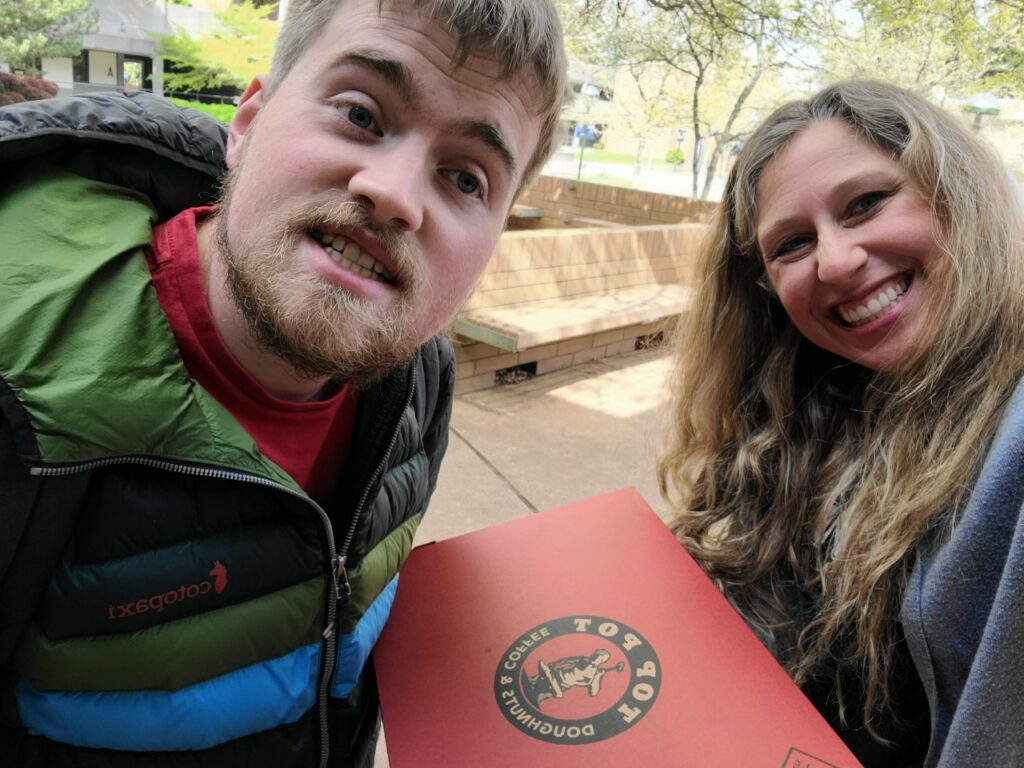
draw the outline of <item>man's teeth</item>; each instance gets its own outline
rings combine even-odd
[[[879,291],[877,295],[857,307],[839,309],[838,313],[846,323],[854,327],[866,324],[881,314],[888,308],[899,300],[905,293],[909,284],[907,278],[902,278]]]
[[[329,233],[314,233],[332,259],[358,275],[391,284],[395,279],[374,257],[363,251],[354,243],[340,235],[333,235]]]

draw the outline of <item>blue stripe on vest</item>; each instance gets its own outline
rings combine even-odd
[[[20,716],[31,734],[78,746],[132,751],[199,750],[295,721],[315,705],[320,653],[320,644],[312,644],[275,659],[246,667],[176,691],[39,692],[23,680],[17,685],[16,693]]]
[[[382,631],[391,609],[397,587],[398,575],[396,575],[385,587],[369,607],[352,632],[340,637],[338,646],[336,671],[331,689],[331,696],[338,698],[344,698],[352,691],[367,660]]]

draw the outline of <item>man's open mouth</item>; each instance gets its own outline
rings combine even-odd
[[[371,255],[363,250],[352,241],[339,234],[323,233],[312,229],[311,235],[316,241],[320,242],[332,259],[354,273],[390,285],[395,284],[395,277]]]

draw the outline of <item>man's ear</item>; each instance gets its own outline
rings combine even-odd
[[[256,115],[262,107],[269,92],[271,82],[269,75],[257,75],[249,84],[242,96],[238,108],[229,125],[226,154],[226,163],[229,168],[233,168],[237,161],[243,143]]]

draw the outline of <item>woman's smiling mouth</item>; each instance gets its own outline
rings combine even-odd
[[[888,282],[867,299],[836,306],[834,310],[846,325],[853,327],[857,327],[867,324],[885,312],[900,301],[905,294],[911,282],[910,276],[903,275]]]

